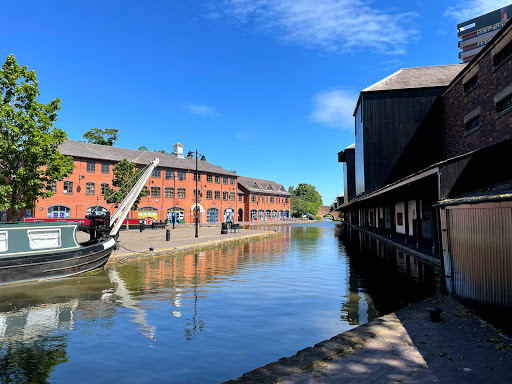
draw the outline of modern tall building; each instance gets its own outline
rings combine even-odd
[[[490,41],[505,24],[509,20],[512,13],[512,4],[496,10],[461,23],[457,25],[458,31],[458,37],[461,39],[458,44],[462,52],[459,52],[459,59],[466,63],[472,60],[475,55]]]

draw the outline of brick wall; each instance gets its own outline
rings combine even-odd
[[[88,160],[95,162],[95,172],[87,172],[87,159],[81,159],[75,158],[74,163],[76,168],[72,175],[64,180],[73,182],[73,189],[72,193],[63,194],[64,182],[57,182],[57,193],[50,198],[38,200],[34,214],[34,218],[47,218],[48,208],[56,205],[60,205],[70,208],[70,218],[84,218],[88,207],[103,203],[104,198],[101,194],[101,183],[107,183],[112,187],[113,171],[114,162],[109,162],[109,173],[101,173],[101,160]],[[146,183],[150,190],[152,186],[160,187],[160,197],[154,197],[150,195],[141,199],[139,208],[152,207],[158,210],[157,220],[165,220],[168,208],[176,206],[184,209],[184,218],[186,223],[194,223],[193,210],[195,202],[194,190],[196,186],[193,170],[186,170],[186,180],[170,179],[165,179],[165,169],[161,168],[161,177],[150,177]],[[237,212],[239,207],[243,207],[243,203],[239,203],[238,193],[238,184],[235,176],[233,185],[229,176],[226,183],[224,183],[224,176],[212,174],[212,181],[208,182],[207,173],[200,173],[200,179],[198,183],[198,188],[202,194],[198,201],[202,208],[199,218],[200,222],[207,222],[207,210],[212,207],[219,210],[218,218],[221,223],[224,219],[224,211],[229,208],[233,210],[236,222],[238,218]],[[86,193],[86,182],[95,182],[94,194],[90,195]],[[174,198],[165,197],[165,187],[171,187],[175,188]],[[177,198],[177,188],[185,188],[185,198]],[[138,212],[131,210],[129,218],[138,218]],[[207,190],[212,190],[212,199],[207,198]],[[220,199],[215,199],[215,191],[219,191]],[[219,182],[215,183],[215,176],[219,177]],[[222,199],[227,191],[227,200]],[[107,208],[111,205],[104,204]]]
[[[285,211],[290,211],[290,198],[276,195],[270,193],[258,194],[251,194],[247,189],[243,189],[245,194],[244,197],[244,221],[250,222],[251,221],[278,221],[282,219],[279,214],[279,211],[283,211],[283,218],[285,215]],[[258,211],[263,210],[265,214],[263,220],[258,217],[256,220],[251,220],[251,213],[252,209]],[[272,211],[277,211],[277,218],[272,217]],[[267,219],[267,211],[271,211],[271,217]],[[255,200],[253,202],[253,195]]]
[[[446,159],[491,145],[512,138],[512,111],[497,117],[494,97],[506,88],[512,85],[512,59],[495,69],[493,63],[493,58],[490,48],[485,55],[481,56],[478,62],[478,85],[464,95],[463,82],[469,79],[463,75],[471,72],[470,64],[464,71],[460,79],[443,97],[443,110],[444,158]],[[466,132],[464,118],[480,106],[480,127],[471,132]]]

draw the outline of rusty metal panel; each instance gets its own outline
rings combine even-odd
[[[448,215],[449,256],[451,264],[451,286],[455,295],[480,302],[490,304],[512,308],[512,207],[501,207],[499,203],[483,208],[470,207],[466,208],[460,207],[452,209],[447,209]]]

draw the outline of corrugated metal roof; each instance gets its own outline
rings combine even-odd
[[[283,185],[270,180],[259,179],[241,176],[238,176],[238,184],[250,192],[259,193],[270,193],[277,194],[285,196],[291,196],[291,194],[287,192]]]
[[[69,156],[93,159],[99,160],[120,161],[125,158],[129,161],[141,165],[146,165],[156,157],[160,159],[159,167],[189,170],[195,170],[196,164],[195,158],[189,157],[179,158],[173,154],[166,154],[157,152],[137,150],[80,142],[68,140],[59,147],[59,151],[63,154]],[[236,174],[203,160],[198,160],[198,171],[202,172],[219,174],[233,177],[237,177]]]
[[[478,189],[456,197],[439,201],[434,206],[469,204],[475,204],[483,202],[496,201],[508,201],[512,200],[512,180],[507,180],[509,181],[502,182],[483,188]]]
[[[467,64],[455,64],[451,65],[430,66],[407,68],[403,68],[387,77],[361,91],[362,92],[370,92],[392,90],[417,88],[442,87],[449,85],[450,83],[465,66]]]

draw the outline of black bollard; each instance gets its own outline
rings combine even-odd
[[[166,241],[170,241],[170,229],[166,229]]]
[[[427,308],[428,313],[429,311],[431,321],[436,322],[442,321],[441,320],[441,314],[443,311],[441,308],[433,307],[434,308],[430,307],[432,308]]]
[[[140,231],[141,233],[144,229],[144,224],[141,220],[140,222]]]

